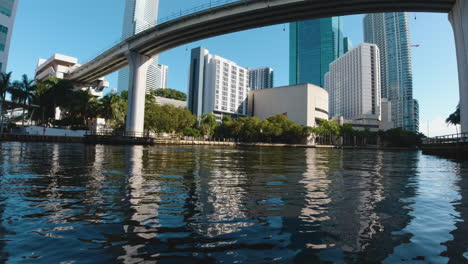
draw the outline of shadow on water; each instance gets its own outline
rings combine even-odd
[[[88,146],[77,144],[36,144],[4,143],[1,150],[3,164],[0,177],[0,257],[11,263],[33,260],[37,263],[83,262],[104,263],[136,263],[145,261],[163,263],[396,263],[400,262],[463,263],[466,251],[468,180],[466,164],[459,164],[413,152],[385,152],[379,151],[270,148],[151,147],[127,146]]]

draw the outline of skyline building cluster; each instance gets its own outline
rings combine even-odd
[[[289,42],[289,85],[310,84],[326,89],[329,101],[327,112],[330,119],[341,117],[348,120],[361,120],[370,119],[386,122],[386,128],[401,128],[411,131],[419,131],[419,103],[413,96],[413,83],[409,26],[407,13],[375,13],[365,15],[363,20],[364,42],[353,49],[351,39],[344,36],[342,16],[294,22],[290,23]],[[248,97],[249,91],[274,88],[274,70],[268,67],[252,68],[242,67],[220,56],[210,54],[207,49],[199,47],[192,50],[190,64],[188,92],[188,108],[198,117],[208,113],[214,113],[220,121],[223,114],[235,117],[247,116],[250,112],[248,108]],[[125,9],[122,33],[122,39],[126,39],[156,25],[158,16],[159,0],[125,0]],[[9,44],[18,0],[0,0],[0,70],[5,71],[8,59]],[[146,92],[160,88],[167,88],[168,66],[159,64],[157,55],[146,72]],[[38,64],[38,73],[45,76],[65,74],[74,64],[68,61],[62,61],[60,58],[52,60],[56,63],[51,66],[44,60]],[[129,71],[128,67],[119,71],[117,92],[129,91]]]
[[[124,20],[122,34],[122,41],[145,30],[155,26],[157,24],[159,4],[159,0],[126,0],[125,5]],[[168,66],[162,65],[158,63],[158,56],[154,56],[152,65],[149,65],[147,72],[146,85],[146,92],[148,93],[152,90],[160,88],[167,88],[167,80]],[[128,91],[129,81],[129,68],[127,67],[119,71],[118,76],[118,92]]]
[[[350,122],[356,121],[362,127],[379,127],[387,129],[400,127],[406,130],[419,131],[419,106],[412,93],[412,76],[408,21],[406,13],[367,14],[363,21],[366,41],[354,49],[349,37],[343,37],[343,25],[341,17],[334,17],[290,23],[290,66],[289,73],[291,86],[309,83],[323,88],[328,92],[329,104],[328,115],[330,119],[337,120],[344,119]],[[235,116],[243,116],[254,111],[245,108],[245,101],[251,101],[246,95],[237,99],[234,95],[238,90],[228,90],[231,85],[233,89],[239,89],[238,85],[227,81],[236,81],[230,78],[229,67],[220,78],[226,78],[226,90],[221,90],[222,80],[215,77],[221,73],[213,66],[212,57],[203,47],[192,50],[188,93],[190,110],[199,117],[204,114],[213,113],[221,120],[221,114],[229,114]],[[252,91],[273,87],[273,70],[267,67],[256,69],[246,69],[248,83],[246,88],[242,87],[243,92]],[[228,65],[239,67],[234,62],[226,61]],[[218,60],[223,60],[218,56],[213,56]],[[260,92],[257,96],[263,96]]]
[[[290,23],[290,85],[309,83],[325,88],[329,93],[330,119],[339,114],[345,118],[357,119],[360,112],[368,112],[364,105],[372,106],[373,112],[380,113],[383,98],[386,111],[390,108],[390,118],[384,115],[387,128],[396,128],[400,127],[406,130],[419,131],[419,104],[413,97],[413,85],[408,18],[406,13],[385,13],[383,14],[369,14],[364,17],[364,43],[376,44],[375,52],[381,54],[376,58],[371,59],[376,63],[370,68],[380,66],[379,73],[367,68],[363,68],[366,49],[373,47],[363,44],[358,50],[352,49],[351,39],[344,37],[342,17],[334,17],[296,22]],[[380,79],[379,86],[375,86],[376,78]],[[373,88],[369,90],[371,83]],[[376,97],[376,93],[381,95]]]

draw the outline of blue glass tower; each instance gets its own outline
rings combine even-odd
[[[364,36],[365,42],[375,44],[380,48],[381,64],[382,98],[386,98],[391,103],[392,111],[392,120],[395,128],[398,127],[411,131],[418,131],[419,127],[419,107],[413,97],[413,83],[410,40],[408,18],[407,13],[379,13],[375,14],[369,14],[364,17]]]
[[[322,87],[325,85],[325,75],[329,70],[329,64],[342,55],[344,50],[343,31],[343,26],[341,17],[333,17],[329,18],[301,21],[290,23],[290,85],[309,83]]]

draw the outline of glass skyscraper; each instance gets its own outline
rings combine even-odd
[[[18,0],[0,0],[0,71],[5,72],[6,70],[8,59],[9,49],[14,22],[16,13],[16,9],[18,4]]]
[[[407,13],[378,13],[374,14],[369,14],[364,17],[364,36],[365,42],[375,44],[380,48],[381,66],[381,80],[382,98],[386,98],[390,102],[392,111],[392,121],[395,127],[399,127],[411,131],[418,131],[419,127],[419,107],[413,97],[413,85],[410,38],[409,31],[408,17]]]
[[[122,41],[145,30],[155,26],[157,23],[159,3],[159,0],[126,0],[123,29],[122,32]],[[167,74],[167,66],[161,65],[158,64],[158,58],[156,55],[152,64],[148,68],[147,74],[146,89],[147,92],[154,89],[161,88],[168,88],[166,87],[159,87],[162,80],[160,80],[164,73],[161,69],[166,69]],[[128,67],[119,71],[118,78],[118,89],[119,93],[123,91],[128,91],[129,79],[129,70]]]
[[[344,50],[343,29],[343,25],[341,17],[333,17],[329,18],[301,21],[290,23],[290,85],[309,83],[322,87],[325,85],[325,75],[329,70],[329,64],[335,60],[343,54]]]

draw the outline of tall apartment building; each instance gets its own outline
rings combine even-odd
[[[341,17],[326,18],[311,20],[301,21],[290,23],[290,85],[310,83],[324,88],[325,79],[325,75],[329,70],[329,64],[341,56],[344,50],[343,29],[343,25]]]
[[[274,86],[274,70],[268,67],[261,67],[259,68],[253,69],[249,69],[249,86],[251,90],[257,90],[269,88],[273,88]]]
[[[352,49],[352,42],[350,38],[348,37],[344,37],[343,40],[343,54],[347,53],[348,51]]]
[[[235,63],[219,56],[209,54],[209,50],[199,47],[191,50],[191,60],[189,76],[188,99],[188,107],[192,113],[199,117],[208,113],[214,113],[217,117],[219,121],[223,115],[229,115],[235,117],[247,115],[247,97],[249,90],[249,76],[248,69],[239,66]]]
[[[378,46],[374,44],[363,43],[357,47],[352,49],[347,53],[330,64],[330,72],[326,74],[326,81],[325,88],[329,93],[329,107],[330,117],[341,116],[348,120],[362,120],[366,119],[381,120],[381,114],[380,58]]]
[[[16,13],[17,6],[18,4],[18,0],[2,0],[0,3],[0,72],[6,72],[7,68],[8,58],[11,39]]]
[[[149,69],[148,74],[146,91],[147,95],[152,90],[160,88],[168,88],[167,82],[168,76],[168,66],[159,64],[157,66],[157,70],[150,71]]]
[[[155,26],[157,23],[159,3],[159,0],[126,0],[124,19],[122,34],[122,41],[145,30]],[[160,79],[165,75],[163,71],[165,67],[167,75],[167,65],[161,68],[156,55],[152,64],[148,67],[147,74],[146,89],[148,93],[151,89],[166,88],[160,85],[165,81]],[[118,78],[118,87],[119,93],[123,91],[128,91],[129,81],[129,70],[128,67],[119,71]]]
[[[364,38],[366,43],[374,43],[379,47],[380,51],[381,62],[382,98],[386,98],[391,103],[392,111],[392,121],[395,127],[400,127],[406,130],[413,131],[418,131],[419,127],[419,113],[414,112],[419,109],[417,108],[413,96],[413,84],[411,54],[410,40],[408,18],[407,13],[378,13],[374,14],[369,14],[364,17]]]

